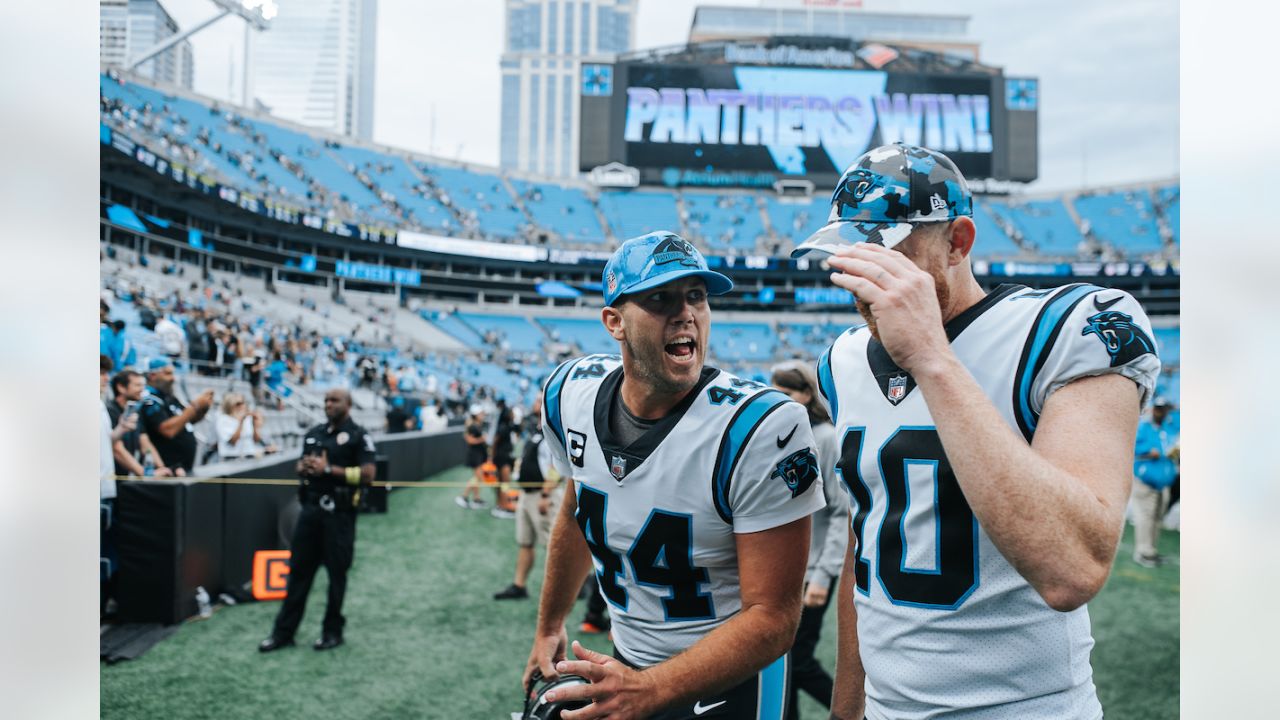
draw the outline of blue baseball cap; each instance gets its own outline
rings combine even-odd
[[[154,358],[151,358],[148,364],[148,372],[154,372],[169,367],[173,367],[173,363],[171,359],[163,357],[158,357]]]
[[[965,178],[953,162],[943,154],[920,146],[895,143],[871,149],[852,163],[842,176],[833,194],[828,224],[813,234],[791,252],[793,258],[812,252],[833,254],[843,247],[863,241],[893,248],[911,233],[913,223],[940,222],[973,215],[973,200]]]
[[[709,270],[705,258],[693,245],[674,233],[659,231],[625,241],[614,253],[606,265],[602,277],[606,305],[613,306],[621,296],[651,289],[685,277],[694,276],[700,277],[705,281],[708,295],[723,295],[733,288],[733,282],[725,275]]]

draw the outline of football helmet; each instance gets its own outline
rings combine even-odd
[[[591,703],[584,700],[564,700],[548,701],[545,696],[550,690],[580,685],[591,684],[586,678],[576,675],[561,675],[555,680],[547,681],[536,668],[526,688],[526,699],[522,720],[560,720],[562,711],[580,709]]]

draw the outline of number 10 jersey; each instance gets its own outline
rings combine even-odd
[[[863,326],[842,334],[818,361],[818,378],[840,438],[839,480],[852,497],[851,540],[855,548],[855,586],[838,589],[854,593],[860,650],[866,674],[868,720],[1043,718],[1090,720],[1102,717],[1088,660],[1093,641],[1086,607],[1064,613],[1053,610],[1001,554],[975,518],[953,473],[922,393]],[[954,352],[1010,426],[1030,443],[1045,401],[1052,392],[1077,378],[1117,372],[1137,383],[1143,404],[1150,397],[1159,365],[1146,316],[1132,296],[1084,284],[1039,291],[1006,284],[949,322],[945,327]]]

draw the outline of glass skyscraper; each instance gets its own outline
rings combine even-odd
[[[100,0],[100,63],[105,68],[124,68],[131,58],[147,51],[180,31],[177,24],[157,0]],[[188,90],[192,89],[194,72],[192,44],[185,40],[173,47],[139,65],[133,72],[152,81],[180,86]]]
[[[636,0],[507,0],[503,55],[501,59],[502,107],[500,162],[506,168],[552,176],[576,176],[578,159],[580,75],[582,63],[609,62],[614,55],[634,49]]]
[[[267,31],[251,34],[249,97],[278,117],[366,140],[372,140],[377,1],[373,0],[277,0],[278,14]]]

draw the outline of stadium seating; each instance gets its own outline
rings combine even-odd
[[[419,169],[432,178],[441,195],[441,199],[472,219],[474,225],[485,237],[493,239],[514,239],[520,237],[523,229],[530,222],[515,204],[515,201],[499,176],[465,169],[418,162]]]
[[[1159,356],[1162,364],[1165,368],[1176,367],[1180,365],[1180,327],[1170,328],[1153,328]]]
[[[710,340],[711,354],[716,360],[729,362],[770,360],[775,356],[777,343],[775,334],[769,325],[762,323],[734,322],[716,322],[712,328]]]
[[[583,353],[618,353],[618,343],[602,331],[601,321],[593,318],[545,318],[538,318],[537,322],[545,328],[552,339],[568,344],[577,345]]]
[[[477,350],[484,348],[484,338],[469,325],[452,313],[424,309],[420,312],[422,317],[449,335],[460,341],[469,348]]]
[[[1032,200],[1004,205],[1000,203],[990,203],[988,207],[1020,230],[1025,241],[1029,242],[1043,255],[1054,257],[1074,257],[1078,254],[1083,236],[1061,198],[1047,200]]]
[[[523,243],[545,231],[559,246],[589,248],[659,230],[677,231],[711,254],[784,254],[824,224],[829,211],[829,197],[823,192],[803,201],[780,200],[770,192],[645,189],[601,191],[597,202],[585,188],[572,183],[506,178],[501,171],[451,165],[437,160],[326,139],[266,118],[248,117],[221,108],[216,102],[179,97],[150,86],[99,75],[103,123],[117,128],[156,151],[231,185],[326,217],[387,227],[421,229],[442,234]],[[1077,195],[1018,200],[983,197],[976,202],[974,219],[980,232],[975,257],[1035,259],[1095,257],[1100,249],[1080,232],[1073,210],[1112,257],[1141,256],[1164,250],[1163,232],[1175,244],[1180,241],[1178,185],[1149,189],[1087,192]],[[762,199],[767,223],[760,213]]]
[[[685,224],[688,239],[717,254],[729,254],[754,252],[758,240],[764,233],[764,224],[754,196],[742,194],[711,194],[684,192],[682,196],[685,210]]]
[[[599,203],[613,234],[619,241],[661,230],[682,232],[674,195],[668,192],[642,190],[601,192]]]
[[[496,343],[500,348],[522,353],[536,353],[541,351],[543,343],[548,339],[541,329],[522,317],[510,315],[470,313],[458,312],[455,316],[482,337],[491,332],[496,336]]]
[[[533,183],[513,179],[511,183],[516,192],[520,195],[526,208],[536,224],[551,231],[567,244],[599,245],[605,242],[606,234],[597,217],[595,207],[586,193],[580,188],[562,186],[551,183]]]
[[[1092,235],[1097,239],[1108,244],[1126,256],[1139,255],[1160,251],[1162,244],[1150,196],[1145,192],[1128,191],[1080,195],[1075,200],[1074,205],[1083,222],[1087,223]]]

